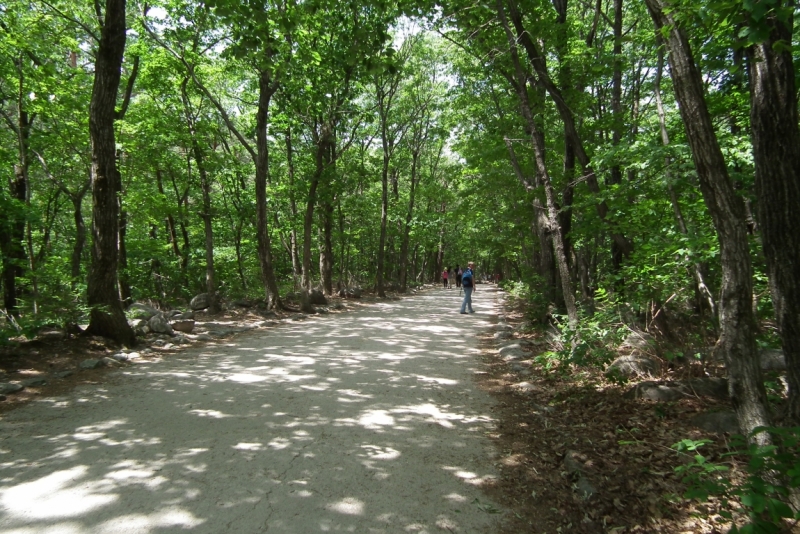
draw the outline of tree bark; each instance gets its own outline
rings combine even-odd
[[[256,197],[256,226],[259,262],[268,305],[278,309],[282,307],[278,286],[274,271],[271,244],[267,221],[267,198],[266,189],[269,176],[269,157],[267,131],[271,98],[278,89],[278,83],[271,78],[269,71],[260,71],[258,108],[256,116],[257,155],[255,159],[256,175],[255,183]]]
[[[90,309],[90,323],[86,333],[110,338],[127,346],[135,345],[135,335],[124,314],[117,290],[118,246],[118,202],[117,195],[121,178],[117,165],[114,125],[116,100],[120,82],[122,61],[126,38],[126,0],[106,0],[104,17],[99,44],[96,54],[95,73],[89,113],[89,125],[92,155],[93,240],[92,249],[92,259],[88,280],[87,296]]]
[[[680,23],[673,17],[670,6],[663,0],[645,0],[657,31],[666,36],[673,84],[681,115],[685,125],[702,194],[712,219],[720,243],[722,276],[721,297],[719,301],[720,333],[715,350],[723,355],[729,374],[729,391],[741,430],[748,435],[758,426],[769,426],[770,422],[756,342],[756,323],[751,304],[752,292],[752,270],[742,201],[736,194],[717,139],[705,99],[701,74],[695,63],[688,39]],[[771,440],[765,432],[756,437],[756,443],[765,444]]]
[[[570,323],[575,324],[578,320],[578,313],[563,241],[561,231],[558,222],[558,211],[554,189],[547,168],[545,150],[544,135],[534,118],[530,105],[526,81],[530,78],[522,69],[517,50],[517,44],[508,22],[501,0],[497,0],[497,8],[498,14],[507,36],[509,49],[516,75],[516,82],[513,87],[516,91],[521,112],[531,134],[537,178],[544,188],[548,217],[548,227],[553,244],[556,263],[560,277],[564,301]],[[510,141],[506,139],[507,146],[511,149]]]
[[[774,310],[788,370],[787,377],[789,385],[789,414],[795,423],[800,423],[800,275],[800,155],[800,131],[798,127],[797,97],[792,53],[787,43],[792,43],[792,30],[787,24],[777,18],[773,12],[765,20],[771,29],[767,41],[751,46],[747,51],[749,63],[751,109],[750,117],[755,167],[755,187],[759,204],[758,218]],[[780,2],[779,6],[784,7],[787,2]]]
[[[294,275],[295,279],[302,275],[298,246],[297,231],[295,226],[297,217],[297,207],[295,193],[295,171],[293,157],[293,146],[291,129],[287,128],[285,136],[289,185],[289,194],[291,217],[290,246],[290,253]]]

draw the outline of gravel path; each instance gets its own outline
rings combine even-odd
[[[458,315],[458,291],[437,289],[399,300],[371,305],[354,312],[306,319],[187,351],[159,362],[133,365],[120,371],[108,384],[80,388],[67,397],[41,399],[4,416],[0,422],[0,532],[5,533],[274,533],[354,532],[373,533],[494,532],[503,514],[482,492],[480,485],[494,476],[492,446],[484,434],[492,427],[491,398],[476,389],[471,376],[478,366],[475,333],[488,326],[497,293],[479,286],[473,298],[476,315]]]

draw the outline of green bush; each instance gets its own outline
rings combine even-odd
[[[800,487],[800,427],[788,428],[757,428],[753,433],[769,432],[773,438],[773,445],[765,447],[751,444],[743,436],[734,436],[731,443],[733,451],[723,456],[742,456],[747,459],[746,476],[741,480],[734,479],[728,466],[711,462],[707,457],[699,453],[699,449],[710,442],[709,440],[683,440],[672,447],[679,452],[687,454],[693,459],[690,463],[676,468],[676,473],[683,475],[683,482],[689,486],[683,497],[707,503],[712,496],[720,500],[721,506],[720,515],[725,523],[732,523],[730,533],[753,534],[786,532],[786,520],[800,521],[800,512],[792,510],[788,503],[791,495],[796,493]],[[735,523],[744,518],[747,522],[740,527]]]

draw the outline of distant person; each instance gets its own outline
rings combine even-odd
[[[444,269],[446,270],[443,270],[442,275],[443,285],[445,289],[448,287],[448,278],[449,274],[448,273],[448,269]]]
[[[457,265],[455,269],[456,286],[457,288],[461,288],[462,282],[463,272],[459,265]]]
[[[472,306],[472,302],[471,298],[472,294],[475,289],[475,280],[473,270],[474,266],[474,262],[469,262],[467,268],[462,275],[462,287],[464,291],[464,298],[462,304],[460,314],[467,314],[466,310],[468,306],[469,312],[467,313],[474,313]]]

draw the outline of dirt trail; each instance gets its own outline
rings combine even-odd
[[[495,308],[495,291],[479,289],[473,297],[476,314],[458,315],[458,291],[438,289],[407,298],[372,305],[351,313],[308,319],[192,349],[159,362],[135,364],[120,371],[108,384],[80,388],[65,397],[40,399],[5,415],[0,422],[0,533],[145,533],[154,532],[239,533],[272,532],[287,533],[340,532],[375,533],[494,532],[503,514],[483,493],[480,486],[494,477],[492,445],[485,435],[493,427],[490,396],[476,389],[472,376],[478,365],[476,332],[487,327]]]

